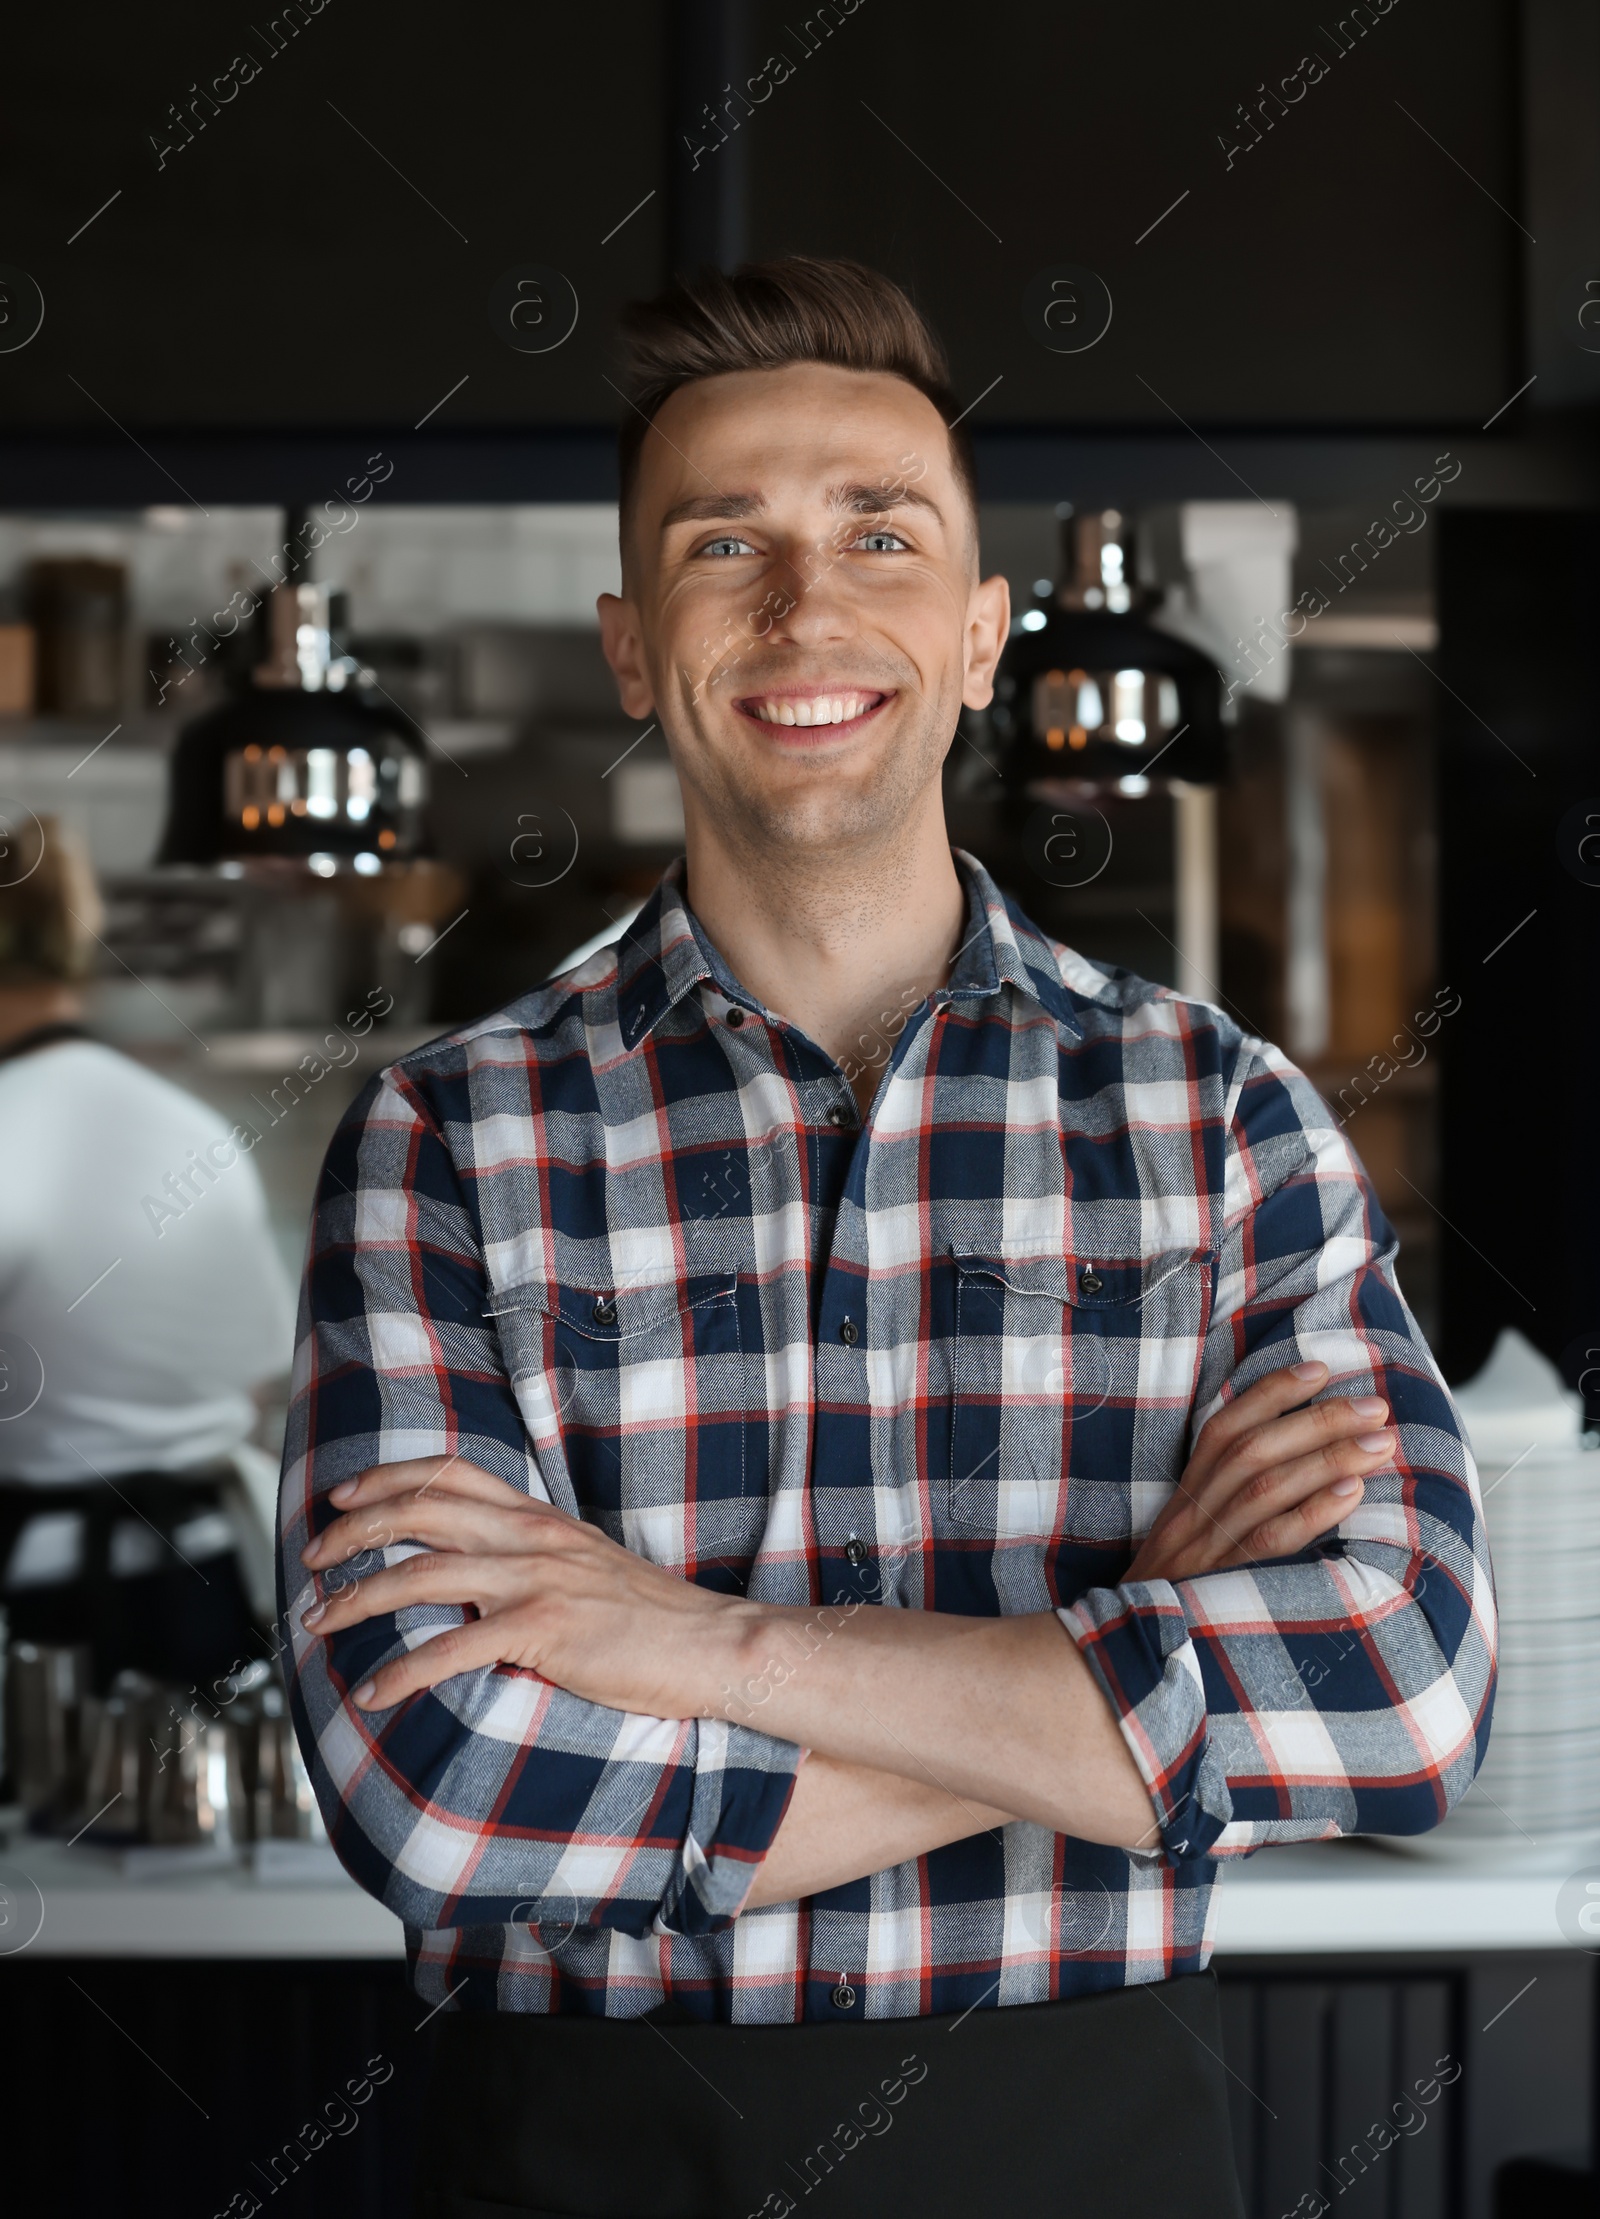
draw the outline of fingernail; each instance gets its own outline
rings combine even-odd
[[[360,1707],[368,1707],[373,1701],[375,1694],[375,1683],[369,1680],[356,1690],[352,1700]]]
[[[347,1480],[334,1487],[330,1492],[330,1499],[335,1502],[344,1503],[355,1494],[357,1482],[353,1480]]]
[[[1334,1495],[1341,1498],[1353,1497],[1361,1492],[1363,1483],[1359,1478],[1347,1478],[1334,1483],[1331,1490]]]
[[[1298,1379],[1309,1381],[1323,1374],[1326,1370],[1326,1365],[1316,1359],[1291,1366],[1292,1375]]]
[[[320,1539],[314,1539],[301,1550],[301,1562],[308,1566],[313,1564],[320,1551]]]
[[[1387,1414],[1387,1403],[1380,1397],[1363,1397],[1352,1399],[1349,1406],[1353,1414],[1360,1418],[1381,1418]]]
[[[309,1627],[319,1621],[326,1611],[327,1606],[325,1601],[319,1600],[302,1614],[301,1624],[305,1627]]]
[[[1360,1436],[1355,1443],[1359,1449],[1368,1454],[1379,1454],[1388,1450],[1392,1445],[1392,1436],[1388,1431]]]

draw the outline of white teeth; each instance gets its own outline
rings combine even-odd
[[[756,705],[756,713],[762,720],[789,726],[811,727],[850,721],[864,712],[869,703],[865,697],[852,694],[845,696],[759,700]]]

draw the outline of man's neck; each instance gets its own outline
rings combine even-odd
[[[937,795],[932,808],[878,849],[782,862],[745,860],[721,840],[690,841],[686,894],[705,933],[741,984],[767,1008],[804,1031],[844,1068],[864,1114],[906,1019],[928,994],[945,983],[966,919],[966,897],[951,854]]]

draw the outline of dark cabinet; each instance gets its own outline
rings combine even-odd
[[[1143,7],[1050,9],[1014,0],[961,12],[882,0],[803,11],[765,0],[750,11],[751,103],[723,109],[744,143],[751,250],[851,253],[900,277],[952,343],[961,394],[983,398],[978,421],[1175,425],[1175,418],[1254,424],[1483,421],[1515,388],[1518,249],[1517,84],[1510,10],[1497,0],[1391,0],[1315,13],[1249,0],[1222,11]],[[1084,346],[1107,312],[1090,276],[1110,290],[1110,327]]]
[[[323,428],[445,433],[614,424],[621,404],[606,375],[614,310],[684,260],[806,251],[855,254],[904,280],[949,340],[978,425],[1389,427],[1485,422],[1525,377],[1518,317],[1525,254],[1517,22],[1507,0],[1369,0],[1316,18],[1260,0],[1202,12],[1171,7],[1064,9],[1000,0],[979,11],[931,0],[681,0],[564,10],[465,0],[446,10],[408,0],[283,0],[255,21],[177,0],[157,11],[98,11],[80,32],[57,11],[25,13],[9,32],[0,262],[37,284],[46,313],[36,338],[5,351],[31,297],[20,278],[0,336],[0,432]]]
[[[95,10],[80,31],[49,9],[18,19],[7,32],[7,112],[0,142],[1,262],[25,270],[44,294],[44,326],[24,348],[0,354],[0,427],[115,434],[108,417],[132,428],[445,428],[612,421],[619,403],[603,376],[616,306],[657,284],[662,257],[660,192],[664,11],[645,0],[561,10],[488,0],[424,7],[411,0],[269,0],[258,17],[172,0],[158,10]],[[576,288],[576,325],[559,345],[540,342],[570,325],[573,303],[544,272],[560,273]],[[154,476],[149,499],[181,497]]]

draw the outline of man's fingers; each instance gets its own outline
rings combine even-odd
[[[1257,1527],[1223,1558],[1220,1568],[1291,1556],[1338,1527],[1357,1507],[1364,1491],[1361,1481],[1341,1483],[1354,1491],[1340,1494],[1330,1485]]]
[[[491,1622],[480,1620],[443,1632],[381,1668],[371,1679],[353,1691],[351,1701],[364,1712],[391,1709],[412,1695],[457,1676],[499,1662],[499,1642]]]
[[[519,1571],[514,1584],[502,1558],[448,1553],[439,1555],[420,1554],[363,1578],[348,1580],[329,1588],[326,1584],[318,1601],[301,1615],[304,1628],[322,1637],[369,1619],[427,1602],[491,1609],[508,1594],[525,1592],[526,1570]]]
[[[404,1540],[423,1541],[434,1548],[479,1553],[527,1554],[548,1536],[548,1522],[529,1518],[520,1499],[504,1500],[509,1493],[502,1482],[494,1481],[502,1499],[491,1501],[419,1490],[353,1508],[324,1529],[301,1551],[301,1562],[312,1568],[341,1565]],[[563,1512],[551,1512],[566,1523]]]
[[[1163,1510],[1130,1567],[1131,1578],[1185,1578],[1269,1554],[1291,1554],[1349,1514],[1369,1478],[1392,1462],[1395,1437],[1391,1429],[1335,1436],[1303,1455],[1278,1462],[1240,1482],[1224,1470],[1195,1493],[1176,1494]],[[1282,1522],[1314,1503],[1321,1521],[1314,1529]],[[1331,1490],[1340,1484],[1355,1485],[1353,1494],[1338,1497]],[[1264,1531],[1276,1546],[1264,1552],[1260,1538]]]
[[[1305,1401],[1327,1381],[1328,1367],[1318,1359],[1275,1370],[1218,1409],[1202,1428],[1187,1472],[1205,1476],[1229,1446],[1256,1427]]]
[[[1233,1475],[1232,1461],[1216,1476],[1214,1513],[1236,1533],[1247,1530],[1341,1478],[1367,1477],[1392,1458],[1396,1438],[1392,1429],[1364,1426],[1360,1419],[1349,1419],[1340,1429],[1326,1428],[1324,1438],[1311,1447],[1289,1444],[1274,1449],[1270,1461],[1228,1484]]]
[[[1312,1500],[1337,1500],[1340,1505],[1334,1524],[1354,1506],[1366,1479],[1390,1460],[1394,1435],[1374,1433],[1364,1437],[1372,1446],[1362,1446],[1362,1437],[1333,1440],[1308,1453],[1253,1476],[1217,1507],[1208,1528],[1195,1528],[1196,1543],[1222,1551],[1216,1561],[1236,1561],[1233,1551],[1272,1522],[1292,1515]],[[1334,1486],[1356,1482],[1356,1492],[1341,1498],[1331,1496]]]
[[[1392,1447],[1392,1438],[1385,1426],[1389,1405],[1379,1396],[1336,1397],[1265,1420],[1235,1437],[1196,1482],[1193,1465],[1184,1473],[1183,1491],[1216,1513],[1264,1477],[1325,1446],[1366,1438]]]
[[[1336,1396],[1301,1413],[1297,1411],[1328,1379],[1328,1366],[1317,1359],[1271,1372],[1214,1413],[1202,1429],[1189,1468],[1213,1469],[1223,1454],[1246,1437],[1291,1410],[1312,1418],[1318,1410],[1357,1408],[1364,1417],[1381,1420],[1388,1412],[1377,1396]]]

